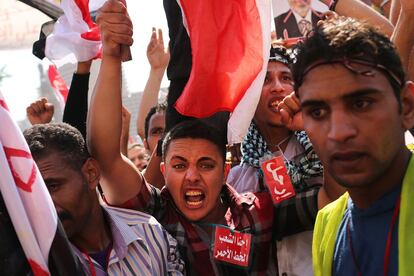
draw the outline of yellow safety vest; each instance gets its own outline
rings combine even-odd
[[[343,218],[346,209],[349,196],[347,192],[338,199],[320,210],[317,216],[314,229],[312,249],[313,264],[313,268],[315,276],[327,276],[332,274],[332,269],[335,244],[340,224]],[[398,275],[403,276],[414,276],[414,157],[411,157],[403,182],[401,197],[401,201],[399,217],[398,236]]]

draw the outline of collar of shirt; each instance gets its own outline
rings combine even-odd
[[[106,218],[107,218],[110,225],[113,243],[113,249],[117,255],[118,259],[122,260],[126,255],[128,251],[128,246],[135,241],[139,241],[144,242],[144,240],[135,233],[128,224],[116,215],[114,209],[116,210],[116,208],[102,206],[102,207],[106,214]],[[111,251],[110,258],[112,259],[113,255],[113,251]]]
[[[305,17],[300,16],[299,14],[292,10],[292,12],[295,17],[297,23],[298,23],[303,19],[304,19],[310,22],[311,24],[312,22],[312,9],[309,9],[309,10]]]

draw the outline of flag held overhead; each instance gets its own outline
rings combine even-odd
[[[218,0],[202,1],[180,0],[179,3],[183,12],[183,16],[191,42],[192,54],[192,69],[189,80],[181,96],[176,103],[176,110],[184,115],[201,118],[209,116],[219,111],[228,111],[232,112],[262,68],[263,63],[262,30],[260,17],[255,0],[248,0],[242,1],[234,0],[224,1]]]

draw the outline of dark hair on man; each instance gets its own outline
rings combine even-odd
[[[303,43],[298,45],[297,54],[297,60],[293,67],[293,75],[295,92],[301,86],[305,75],[315,62],[328,62],[340,59],[349,60],[357,60],[361,61],[374,69],[381,71],[388,78],[399,103],[399,97],[402,87],[405,82],[405,75],[400,58],[394,46],[386,36],[377,31],[374,27],[351,18],[339,16],[325,21],[317,26],[313,33],[308,36]],[[350,71],[358,72],[347,67]]]
[[[167,107],[166,103],[162,103],[152,107],[147,114],[146,119],[145,117],[144,131],[145,139],[147,139],[149,134],[149,123],[152,117],[155,113],[165,113]]]
[[[203,120],[194,119],[192,120],[187,120],[176,125],[168,132],[164,138],[162,146],[162,150],[163,160],[164,160],[169,148],[171,142],[178,139],[183,139],[187,138],[196,139],[201,139],[206,140],[214,144],[220,152],[224,163],[226,154],[226,145],[219,134],[218,136],[219,130],[213,126],[202,121]]]
[[[47,124],[41,124],[35,125],[30,128],[25,130],[23,134],[29,146],[32,155],[35,160],[45,157],[53,152],[59,153],[66,162],[75,170],[81,169],[84,163],[90,156],[87,150],[85,141],[80,132],[75,128],[65,123],[51,123]]]

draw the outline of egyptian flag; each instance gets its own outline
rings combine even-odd
[[[232,112],[228,126],[228,140],[229,144],[241,142],[246,134],[260,97],[268,61],[271,39],[271,9],[270,0],[210,0],[206,1],[198,0],[177,0],[182,10],[184,24],[190,37],[192,52],[192,68],[189,80],[175,106],[178,112],[184,115],[199,118],[207,117],[219,111],[227,111]]]
[[[29,149],[21,132],[11,117],[4,99],[0,91],[0,191],[11,222],[20,245],[26,257],[28,265],[35,276],[53,275],[84,275],[78,260],[73,254],[65,234],[58,219],[53,203],[37,167],[30,153]],[[9,238],[2,235],[2,239]]]
[[[45,52],[46,57],[56,64],[63,63],[74,58],[76,62],[80,62],[89,60],[100,57],[102,48],[102,44],[100,38],[100,34],[98,26],[92,20],[89,9],[89,0],[61,0],[61,7],[64,13],[55,23],[53,32],[47,37]]]
[[[66,83],[59,73],[55,65],[50,65],[48,69],[48,76],[51,86],[54,91],[57,98],[62,109],[63,110],[66,103],[69,91],[68,87]]]

